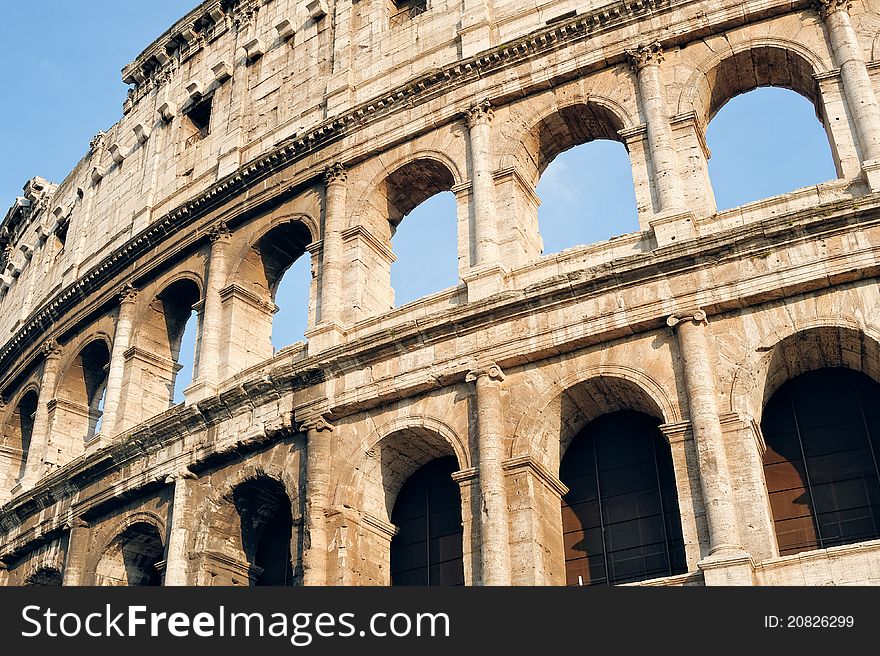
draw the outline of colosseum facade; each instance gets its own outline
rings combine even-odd
[[[462,0],[205,0],[122,70],[130,89],[120,121],[93,139],[85,157],[59,185],[34,176],[5,216],[0,238],[0,585],[383,585],[412,583],[482,585],[804,585],[880,583],[880,295],[876,278],[880,261],[880,4],[873,0],[595,0]],[[838,174],[835,180],[718,212],[707,169],[706,125],[729,99],[761,86],[786,87],[809,99],[825,129]],[[546,166],[561,152],[597,138],[624,143],[632,168],[640,231],[543,256],[535,187]],[[396,308],[390,278],[394,229],[423,200],[446,190],[455,194],[459,285]],[[275,289],[287,268],[302,256],[312,263],[307,339],[275,352],[271,344]],[[172,403],[183,324],[194,308],[199,316],[194,376],[181,404]]]

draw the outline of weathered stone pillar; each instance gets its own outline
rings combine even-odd
[[[0,587],[8,586],[8,567],[4,561],[0,561]]]
[[[190,584],[189,577],[189,556],[187,548],[190,532],[194,526],[193,513],[193,490],[197,476],[187,469],[183,470],[167,478],[165,482],[174,485],[173,501],[167,545],[167,551],[164,580],[164,586],[186,586]]]
[[[54,339],[50,339],[43,345],[43,351],[45,358],[39,394],[38,404],[35,414],[31,440],[24,476],[21,483],[23,489],[29,489],[44,475],[43,466],[49,446],[49,403],[53,400],[58,374],[61,350],[58,344]]]
[[[123,377],[126,359],[125,355],[130,346],[135,306],[138,292],[132,285],[126,284],[123,288],[119,297],[120,304],[109,367],[103,413],[101,437],[95,442],[97,446],[102,446],[116,434],[117,415],[120,403]]]
[[[511,569],[509,535],[509,517],[504,475],[502,464],[504,457],[504,430],[501,400],[501,383],[504,377],[503,373],[497,365],[493,364],[467,373],[466,381],[475,383],[478,442],[478,458],[479,486],[482,503],[481,528],[482,581],[484,585],[511,585]]]
[[[704,311],[697,310],[689,314],[677,314],[668,318],[667,323],[676,330],[690,412],[691,425],[696,445],[701,486],[706,510],[710,542],[709,555],[742,552],[742,547],[738,527],[730,475],[721,424],[717,405],[712,355],[706,333],[707,319]]]
[[[87,523],[80,518],[76,517],[66,524],[69,530],[63,573],[63,586],[80,586],[85,585],[85,571],[86,559],[89,549],[91,529]]]
[[[220,344],[220,335],[223,323],[221,291],[225,285],[228,267],[228,253],[231,235],[224,221],[219,221],[210,231],[211,248],[204,293],[204,308],[200,324],[200,337],[194,382],[185,392],[187,404],[194,403],[215,393],[219,382]]]
[[[321,586],[327,584],[327,552],[328,548],[326,511],[328,506],[330,453],[333,427],[323,416],[302,423],[301,430],[306,432],[307,438],[305,519],[305,534],[303,560],[303,584],[307,586]]]
[[[310,346],[319,350],[339,343],[344,335],[342,327],[342,311],[344,303],[343,286],[344,260],[345,262],[343,232],[345,228],[347,172],[341,164],[336,163],[325,169],[325,211],[322,241],[322,250],[318,323],[315,329],[306,333]]]
[[[468,300],[478,300],[503,288],[504,269],[500,257],[498,217],[492,168],[493,162],[491,144],[491,124],[493,113],[489,101],[483,101],[471,107],[466,114],[469,131],[470,161],[472,184],[473,219],[471,237],[473,241],[472,271],[463,277],[468,286]]]
[[[647,138],[656,194],[655,217],[651,222],[660,244],[667,243],[677,236],[689,236],[690,228],[683,230],[682,225],[693,227],[687,217],[691,214],[686,206],[679,164],[670,122],[660,64],[664,60],[660,43],[653,43],[626,53],[631,65],[636,72],[638,81],[638,91],[646,124]]]
[[[880,189],[880,110],[859,43],[848,12],[851,4],[848,0],[816,0],[819,12],[826,25],[835,63],[839,67],[850,113],[854,121],[862,153],[862,167],[867,180],[873,191]]]

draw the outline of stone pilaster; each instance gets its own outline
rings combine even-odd
[[[81,586],[86,584],[85,575],[86,577],[85,566],[90,544],[91,527],[80,518],[76,517],[67,523],[68,537],[63,570],[63,586]]]
[[[126,360],[125,355],[130,346],[134,315],[138,292],[132,285],[126,283],[119,296],[120,303],[108,374],[103,414],[101,434],[98,439],[94,442],[96,446],[103,446],[116,434],[117,416],[120,403],[124,369]]]
[[[469,154],[472,183],[472,214],[473,265],[468,273],[463,277],[468,287],[468,300],[477,300],[503,289],[505,271],[500,256],[498,217],[492,168],[491,127],[493,112],[489,101],[483,101],[469,108],[466,113],[470,150]]]
[[[729,470],[722,429],[717,405],[714,373],[712,363],[713,359],[707,335],[707,318],[704,311],[698,310],[688,314],[675,314],[666,321],[676,332],[689,406],[691,426],[696,444],[702,491],[706,508],[710,539],[710,554],[741,551],[742,547],[738,529]]]
[[[482,504],[481,527],[482,583],[486,585],[511,585],[511,567],[509,537],[509,516],[504,474],[502,464],[504,457],[504,429],[501,399],[501,384],[505,376],[497,365],[493,364],[473,370],[467,374],[466,381],[475,383],[475,392],[478,440],[478,458],[479,486]]]
[[[847,0],[816,0],[815,4],[826,26],[835,64],[840,68],[841,78],[850,112],[854,122],[862,154],[862,169],[872,191],[880,190],[880,109],[849,13],[851,3]]]
[[[221,291],[225,285],[228,267],[228,252],[231,239],[231,234],[224,221],[219,221],[210,231],[211,248],[204,293],[204,308],[200,323],[200,336],[197,361],[193,384],[185,390],[187,404],[194,403],[215,393],[219,382],[220,344],[220,332],[223,324]]]
[[[344,301],[343,286],[344,262],[344,245],[343,234],[345,227],[345,221],[347,197],[347,172],[341,164],[337,163],[328,167],[325,171],[325,211],[322,244],[318,325],[306,335],[312,348],[319,350],[340,343],[345,335],[341,326]]]
[[[4,561],[0,561],[0,587],[8,586],[8,568]]]
[[[30,447],[25,470],[21,483],[23,489],[29,489],[45,474],[44,465],[49,447],[50,438],[49,403],[54,397],[54,391],[56,386],[60,360],[61,350],[58,344],[54,339],[50,339],[43,345],[44,364],[37,408],[35,414]]]
[[[305,520],[305,534],[303,559],[303,583],[307,586],[319,586],[327,584],[327,555],[328,549],[326,512],[328,507],[329,469],[333,426],[322,416],[302,423],[301,430],[306,432],[307,442]]]
[[[174,485],[173,504],[171,510],[171,516],[167,542],[167,553],[164,580],[164,586],[185,586],[190,584],[188,567],[190,560],[187,546],[189,542],[190,531],[194,527],[193,508],[193,489],[196,484],[196,475],[187,469],[183,470],[167,478],[166,483]]]
[[[661,245],[682,234],[682,222],[686,227],[688,218],[691,214],[686,207],[681,175],[665,97],[665,90],[660,63],[664,60],[660,43],[653,43],[626,53],[630,63],[637,75],[639,95],[647,129],[647,137],[656,195],[656,217],[650,222]],[[691,237],[689,229],[685,234]]]

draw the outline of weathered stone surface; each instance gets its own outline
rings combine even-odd
[[[877,540],[780,557],[764,476],[761,412],[774,391],[797,374],[825,367],[850,367],[880,382],[880,220],[877,2],[808,3],[668,0],[611,3],[433,2],[423,14],[378,1],[206,0],[123,70],[131,88],[120,122],[94,139],[85,158],[59,186],[34,177],[6,215],[0,232],[0,559],[5,583],[250,585],[280,575],[286,583],[388,585],[395,499],[410,475],[437,457],[453,457],[461,500],[463,572],[466,584],[564,584],[560,462],[575,435],[592,419],[625,408],[654,416],[670,446],[688,572],[642,585],[880,584]],[[705,128],[731,97],[767,84],[788,87],[810,99],[826,129],[840,179],[718,213],[708,176]],[[600,137],[625,143],[632,166],[641,232],[541,257],[535,186],[547,163],[567,148]],[[442,191],[453,191],[457,205],[459,286],[395,309],[390,279],[393,231],[416,205]],[[313,263],[307,341],[274,353],[270,341],[276,285],[297,256]],[[170,405],[183,324],[193,308],[200,316],[196,371],[184,405]],[[289,528],[290,572],[270,572],[256,564],[257,537],[281,523]]]

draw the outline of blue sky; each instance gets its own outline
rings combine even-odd
[[[127,88],[120,79],[120,69],[198,2],[191,0],[40,0],[38,12],[33,3],[0,0],[0,88],[4,89],[4,102],[0,103],[0,198],[4,214],[27,180],[38,175],[59,183],[87,151],[91,136],[119,120]],[[778,89],[761,89],[731,100],[708,126],[707,140],[711,151],[710,174],[720,210],[836,177],[827,138],[810,102],[792,92]],[[542,199],[539,222],[547,253],[637,230],[635,203],[627,154],[620,143],[601,141],[577,147],[557,157],[544,173],[536,191]],[[457,284],[455,214],[453,197],[448,193],[431,198],[405,218],[392,242],[398,259],[391,271],[398,305]],[[278,349],[301,339],[305,325],[309,272],[308,263],[301,257],[284,278],[278,292],[273,342]],[[176,394],[191,377],[190,357],[185,357]],[[181,354],[192,354],[194,328],[188,328]]]

